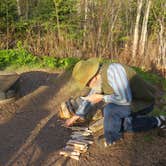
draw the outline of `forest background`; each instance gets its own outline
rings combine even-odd
[[[44,57],[44,61],[52,67],[61,57],[61,63],[76,62],[76,59],[91,57],[107,58],[134,66],[138,66],[144,69],[157,71],[164,76],[166,76],[166,4],[166,0],[82,0],[0,0],[0,66],[2,67],[17,60],[17,63],[34,63],[38,57]],[[66,58],[70,58],[66,62]]]

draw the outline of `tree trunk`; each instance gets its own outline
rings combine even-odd
[[[151,4],[151,0],[148,0],[147,3],[146,9],[143,21],[142,30],[140,39],[139,44],[139,52],[141,57],[144,55],[146,42],[147,36],[147,27],[149,15],[150,8]]]
[[[6,37],[7,35],[6,48],[8,51],[9,47],[9,18],[8,20],[9,16],[9,11],[8,6],[8,2],[6,2]]]
[[[21,21],[22,19],[22,15],[20,3],[20,0],[17,0],[17,6],[18,16]]]
[[[60,25],[59,20],[58,7],[58,2],[57,4],[56,0],[54,0],[54,2],[56,13],[56,20],[57,26],[58,36],[58,40],[60,40]]]
[[[139,24],[141,13],[142,6],[143,2],[143,0],[138,0],[137,3],[138,3],[137,14],[135,26],[134,32],[133,43],[132,58],[132,60],[133,58],[135,62],[135,58],[137,51],[138,44],[139,34]]]
[[[103,54],[104,56],[104,52],[109,49],[110,50],[112,50],[113,46],[112,47],[113,35],[113,31],[115,27],[115,24],[118,18],[118,14],[120,9],[121,4],[119,4],[116,8],[116,6],[112,4],[113,3],[109,1],[110,3],[106,5],[110,5],[108,6],[113,8],[111,8],[111,13],[110,13],[107,15],[105,16],[111,18],[109,19],[108,28],[108,33],[106,39],[105,48],[103,50]],[[111,58],[113,58],[112,56]]]
[[[160,20],[159,24],[160,22],[160,26],[159,39],[159,57],[158,66],[159,64],[161,68],[161,66],[165,67],[164,66],[166,67],[166,56],[165,58],[166,54],[166,38],[164,38],[164,27],[162,22]]]
[[[84,31],[83,32],[83,41],[84,39],[83,44],[83,48],[85,51],[86,47],[86,42],[87,28],[87,21],[88,7],[88,0],[84,0],[84,23],[83,27]]]
[[[28,20],[29,14],[29,0],[26,0],[26,6],[25,15],[25,19]]]

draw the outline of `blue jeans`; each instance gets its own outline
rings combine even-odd
[[[107,104],[104,109],[104,135],[107,143],[112,143],[118,140],[122,137],[122,131],[133,131],[131,132],[145,131],[149,130],[157,126],[157,120],[155,117],[139,116],[131,116],[131,110],[130,106],[126,106],[118,105],[111,103],[109,104]]]

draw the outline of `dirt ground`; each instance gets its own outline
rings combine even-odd
[[[143,133],[132,134],[126,133],[124,136],[124,140],[116,144],[109,148],[99,148],[94,144],[90,146],[88,152],[82,155],[79,161],[76,161],[59,155],[59,150],[62,149],[69,138],[71,130],[61,126],[62,123],[57,116],[57,107],[55,106],[56,100],[55,96],[61,86],[65,83],[63,82],[57,87],[54,83],[58,74],[41,71],[30,71],[32,72],[21,73],[21,79],[20,92],[21,96],[15,103],[3,105],[0,106],[0,166],[72,166],[76,165],[81,166],[133,166],[166,166],[166,137],[160,135],[157,129]]]

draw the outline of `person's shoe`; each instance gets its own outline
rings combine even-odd
[[[161,115],[158,117],[156,118],[159,119],[159,123],[160,122],[158,126],[160,129],[166,130],[166,117],[162,115]]]
[[[113,144],[116,144],[114,143],[112,143],[112,144],[107,142],[106,141],[103,135],[99,136],[96,143],[98,147],[103,148],[109,147]]]

